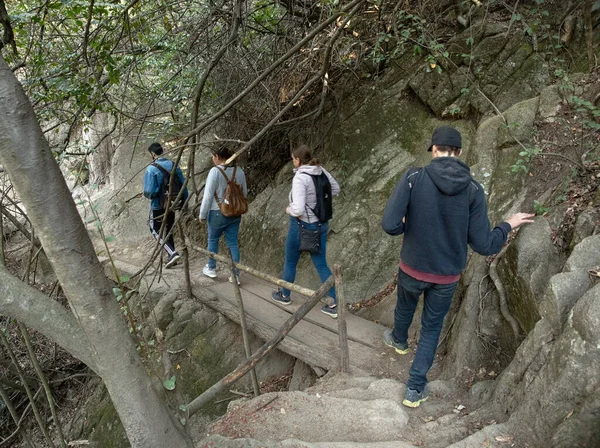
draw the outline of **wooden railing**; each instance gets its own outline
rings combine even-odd
[[[187,417],[194,414],[250,371],[255,395],[260,393],[255,370],[255,366],[281,342],[300,320],[304,318],[317,303],[326,298],[330,289],[335,286],[336,290],[338,321],[338,330],[340,350],[340,372],[347,372],[349,368],[349,356],[342,275],[341,267],[336,264],[333,269],[333,274],[315,291],[285,281],[242,264],[233,262],[230,251],[228,257],[215,254],[186,242],[187,247],[212,258],[227,265],[231,275],[234,292],[240,311],[240,319],[246,356],[246,361],[242,363],[234,370],[185,406],[184,411]],[[250,350],[244,307],[240,288],[236,281],[235,269],[242,271],[273,284],[309,297],[307,301],[285,322],[273,337],[269,340],[253,355]],[[332,304],[333,299],[329,298],[328,304]]]

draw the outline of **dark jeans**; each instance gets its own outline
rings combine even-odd
[[[421,321],[422,326],[416,354],[409,372],[410,377],[406,386],[421,393],[427,382],[427,374],[432,365],[444,319],[450,307],[451,301],[458,282],[446,285],[437,284],[420,281],[399,270],[398,277],[398,298],[395,310],[393,336],[396,342],[407,342],[408,333],[420,295],[424,292],[424,303]]]
[[[290,216],[290,221],[288,233],[285,244],[285,260],[282,280],[293,283],[295,279],[297,266],[301,253],[299,250],[300,238],[299,226],[296,218]],[[320,228],[320,240],[321,250],[320,254],[311,254],[312,261],[320,278],[321,282],[325,282],[331,275],[331,270],[328,268],[326,260],[326,242],[328,230],[328,223],[323,223]],[[302,223],[309,229],[317,229],[318,223]],[[333,287],[328,293],[329,296],[336,300],[335,290]],[[282,288],[282,292],[285,296],[289,296],[290,292],[288,289]]]
[[[219,239],[223,233],[225,236],[225,241],[231,252],[233,260],[237,264],[240,260],[240,254],[238,242],[238,236],[241,219],[241,216],[235,217],[229,217],[223,216],[220,210],[210,210],[208,216],[208,251],[217,254]],[[212,258],[208,258],[208,265],[210,269],[216,269],[216,261]]]
[[[166,219],[165,227],[163,235],[169,235],[164,241],[160,236],[160,231],[165,213],[165,209],[154,210],[150,210],[149,222],[151,233],[163,246],[168,255],[171,256],[176,253],[173,235],[171,232],[175,219],[175,214],[172,210],[167,214]]]

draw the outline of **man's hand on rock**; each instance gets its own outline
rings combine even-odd
[[[516,213],[508,218],[506,221],[511,226],[511,230],[517,229],[519,227],[524,224],[534,222],[532,218],[535,217],[535,214],[527,213]]]

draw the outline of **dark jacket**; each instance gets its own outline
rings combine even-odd
[[[485,194],[482,186],[472,179],[469,167],[457,158],[451,157],[439,157],[434,159],[425,168],[408,170],[400,179],[386,205],[382,225],[385,232],[391,235],[404,234],[401,256],[402,261],[412,268],[422,272],[439,275],[458,275],[464,269],[467,257],[467,243],[476,252],[483,255],[490,255],[499,252],[506,241],[511,226],[503,221],[491,231],[488,218]],[[406,223],[401,222],[406,216]]]

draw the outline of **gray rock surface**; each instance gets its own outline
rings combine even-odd
[[[558,85],[552,85],[545,88],[540,94],[539,115],[545,122],[554,122],[554,119],[562,107],[562,99]]]
[[[582,240],[573,250],[566,262],[564,269],[566,271],[572,271],[579,268],[586,270],[600,266],[600,235],[592,235]]]
[[[458,389],[453,381],[436,380],[428,383],[428,387],[430,392],[435,395],[439,397],[445,397],[443,398],[451,397],[457,395]]]
[[[297,359],[294,364],[293,372],[292,377],[288,386],[288,390],[293,391],[302,391],[311,386],[316,382],[317,376],[311,367],[307,364]]]
[[[221,448],[360,448],[364,447],[369,448],[415,448],[411,444],[399,441],[385,442],[335,442],[311,443],[295,439],[287,439],[280,442],[259,441],[254,439],[242,438],[230,439],[217,435],[213,435],[202,440],[198,446],[213,446]]]
[[[259,440],[283,440],[289,438],[294,438],[309,442],[355,442],[364,443],[397,440],[400,436],[402,429],[408,422],[408,415],[402,405],[393,401],[382,399],[364,401],[360,399],[341,398],[317,394],[313,395],[303,392],[289,392],[284,394],[272,393],[266,394],[249,401],[234,409],[222,420],[213,426],[210,432],[218,432],[222,426],[229,427],[228,419],[236,419],[235,430],[242,434],[251,434]],[[258,412],[257,409],[274,397],[278,397]]]
[[[172,291],[162,297],[152,310],[150,317],[151,322],[153,322],[156,327],[164,331],[166,328],[173,320],[174,303],[177,299],[178,295],[176,291]]]
[[[572,320],[573,327],[581,337],[585,341],[589,343],[600,351],[600,284],[598,284],[591,289],[578,301],[576,306],[573,311]]]
[[[577,301],[592,285],[590,277],[588,272],[582,269],[576,269],[572,271],[556,274],[551,278],[547,289],[541,300],[539,308],[541,316],[547,319],[552,325],[557,333],[560,333],[570,311]]]
[[[506,289],[508,305],[511,312],[526,333],[532,329],[539,318],[539,305],[550,278],[559,271],[562,265],[562,259],[557,249],[552,243],[551,237],[552,231],[547,221],[542,218],[537,218],[534,223],[523,227],[514,241],[509,247],[505,255],[498,264],[498,272]]]
[[[573,237],[570,244],[571,247],[574,247],[582,241],[589,236],[593,235],[596,225],[597,220],[595,218],[592,213],[583,211],[577,218],[574,229]]]
[[[511,107],[503,114],[505,118],[507,125],[500,127],[498,139],[498,146],[502,147],[509,143],[513,144],[518,140],[525,143],[532,139],[534,123],[540,101],[538,96],[534,98],[520,102]]]
[[[496,386],[496,380],[485,380],[475,383],[469,390],[469,408],[473,409],[477,409],[479,408],[490,400]]]

